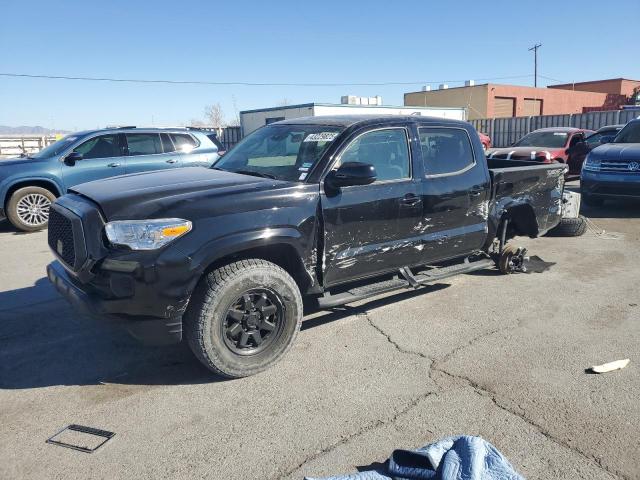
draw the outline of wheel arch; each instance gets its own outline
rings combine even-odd
[[[267,241],[259,238],[247,239],[243,242],[233,242],[229,249],[222,245],[212,245],[209,251],[216,252],[215,256],[204,257],[200,260],[195,256],[194,261],[203,266],[203,276],[221,266],[233,262],[244,259],[257,258],[269,261],[281,267],[294,279],[303,295],[318,283],[315,270],[315,262],[310,258],[305,260],[304,250],[296,237],[280,237],[272,238]]]
[[[10,184],[7,189],[2,204],[2,206],[6,209],[9,201],[12,195],[21,188],[34,186],[35,187],[39,187],[47,189],[57,197],[62,196],[62,190],[55,182],[49,179],[41,178],[34,178],[32,179],[23,179],[17,180]]]

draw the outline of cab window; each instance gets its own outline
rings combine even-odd
[[[345,149],[340,158],[340,165],[349,162],[360,162],[369,164],[374,166],[377,176],[377,181],[385,181],[407,179],[411,177],[409,147],[405,128],[390,128],[366,133],[358,137]]]
[[[122,155],[117,133],[110,135],[102,135],[94,137],[76,147],[73,151],[82,154],[84,159],[91,159],[117,157]]]
[[[427,176],[459,173],[474,165],[475,161],[469,136],[465,130],[457,128],[419,128],[419,137],[425,171]]]

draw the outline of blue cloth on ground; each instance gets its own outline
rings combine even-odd
[[[327,477],[321,480],[456,480],[525,480],[516,471],[502,454],[490,443],[479,437],[463,435],[445,438],[414,451],[404,450],[395,450],[383,469],[364,471],[359,473]],[[308,480],[315,480],[310,477],[304,477]]]

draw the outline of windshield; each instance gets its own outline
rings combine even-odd
[[[316,125],[270,125],[259,129],[245,138],[228,153],[215,163],[213,168],[233,172],[248,174],[289,181],[303,181],[332,142],[343,129],[343,127]]]
[[[41,150],[37,153],[29,156],[31,158],[46,158],[58,155],[70,146],[77,140],[81,137],[74,135],[68,135],[59,140],[52,144]]]
[[[618,134],[613,141],[613,143],[640,143],[640,122],[634,122],[626,125]]]
[[[515,146],[522,147],[534,146],[538,147],[561,148],[566,145],[568,137],[568,133],[564,132],[557,132],[546,131],[542,132],[533,132],[525,136],[513,145]]]

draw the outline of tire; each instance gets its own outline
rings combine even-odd
[[[35,186],[28,186],[16,190],[11,196],[7,204],[7,217],[14,227],[25,232],[32,232],[41,230],[46,228],[48,224],[49,207],[56,197],[52,192],[44,188]]]
[[[512,258],[517,251],[517,247],[513,245],[506,245],[503,250],[500,256],[498,263],[498,267],[501,273],[506,274],[512,274],[513,270],[510,264]]]
[[[581,236],[586,232],[587,226],[587,222],[586,217],[580,216],[576,218],[562,218],[559,224],[548,232],[546,236],[567,237]]]
[[[262,259],[247,259],[225,265],[212,271],[201,279],[191,299],[184,318],[185,333],[189,346],[197,358],[213,372],[228,378],[238,378],[253,375],[266,370],[281,359],[293,344],[301,325],[303,310],[302,296],[296,283],[288,273],[277,265]]]
[[[593,207],[599,207],[603,206],[604,202],[604,198],[589,196],[591,195],[582,194],[582,201],[587,205]]]

